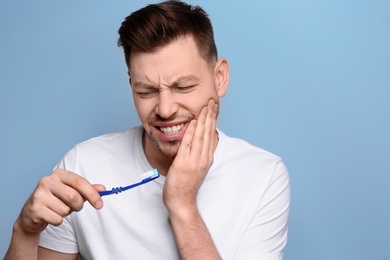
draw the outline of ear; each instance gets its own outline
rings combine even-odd
[[[219,97],[223,97],[226,93],[228,89],[230,76],[230,68],[228,62],[225,58],[220,58],[217,62],[215,66],[214,73],[216,85],[216,90]]]
[[[131,84],[131,80],[130,71],[127,72],[129,79],[128,78],[129,82],[130,88],[132,85]]]

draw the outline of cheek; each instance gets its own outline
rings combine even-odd
[[[211,99],[215,100],[218,104],[219,98],[218,94],[215,90],[214,88],[203,88],[202,91],[197,92],[194,96],[186,97],[185,103],[192,111],[196,111],[198,115],[199,112],[200,114],[201,109],[206,106]]]
[[[137,111],[139,117],[142,123],[145,123],[154,111],[154,107],[153,103],[147,100],[139,99],[134,98],[134,104]]]
[[[214,99],[217,103],[218,101],[219,100],[215,98],[217,97],[211,96],[206,96],[201,98],[199,96],[195,98],[188,98],[183,106],[186,112],[190,114],[195,118],[198,118],[203,108],[207,106],[210,99]]]

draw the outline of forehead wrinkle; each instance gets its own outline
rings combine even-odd
[[[165,86],[170,87],[175,87],[181,85],[181,84],[192,83],[198,82],[200,79],[194,75],[188,75],[184,76],[180,76],[175,79],[170,83],[164,84]]]
[[[155,83],[153,82],[149,79],[146,80],[150,82],[141,81],[137,81],[132,84],[135,88],[137,88],[152,89],[150,88],[164,90],[169,88],[176,87],[182,84],[192,83],[196,83],[200,81],[200,78],[192,74],[189,75],[181,76],[180,76],[176,78],[171,82],[163,83],[162,81],[164,80],[159,80],[160,83]]]
[[[199,78],[194,75],[189,75],[185,76],[181,76],[177,78],[174,82],[174,83],[178,84],[176,83],[181,83],[191,81],[199,81]]]
[[[156,86],[152,84],[147,83],[142,81],[137,81],[131,84],[131,85],[136,88],[146,88],[144,89],[152,88],[156,88]]]

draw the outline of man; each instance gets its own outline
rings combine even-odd
[[[216,128],[219,100],[227,91],[229,80],[229,66],[226,59],[218,58],[211,23],[206,13],[199,7],[194,7],[178,1],[168,1],[143,8],[127,17],[119,30],[119,45],[123,45],[134,102],[143,126],[91,139],[78,145],[66,154],[51,175],[41,179],[32,195],[28,199],[14,225],[13,235],[6,259],[142,259],[282,259],[287,239],[287,226],[289,210],[289,181],[287,172],[280,158],[238,139],[228,137]],[[118,195],[101,198],[98,192],[110,187],[129,184],[136,180],[140,173],[156,168],[162,176],[154,181]]]

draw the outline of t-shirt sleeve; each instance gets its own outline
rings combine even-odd
[[[251,259],[274,260],[278,260],[283,259],[283,254],[285,246],[287,242],[288,222],[290,203],[290,186],[288,173],[286,168],[281,159],[276,165],[273,173],[270,178],[265,192],[259,204],[251,222],[241,242],[237,253],[235,259]]]
[[[70,222],[69,216],[63,219],[63,223],[59,226],[48,225],[46,229],[41,233],[39,242],[39,246],[55,251],[66,253],[78,253],[79,251],[77,242],[74,230]]]

